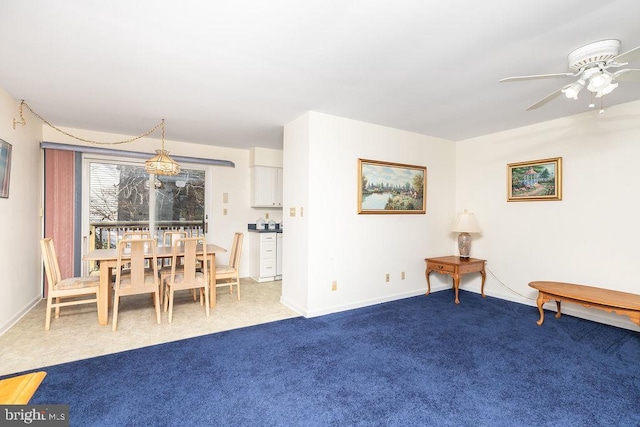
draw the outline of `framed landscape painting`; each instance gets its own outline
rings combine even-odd
[[[424,214],[426,210],[426,167],[372,160],[358,159],[358,214]]]
[[[12,145],[0,139],[0,198],[8,198],[9,196],[10,170],[11,172],[11,157]]]
[[[562,157],[539,160],[507,164],[507,201],[555,201],[562,200]]]

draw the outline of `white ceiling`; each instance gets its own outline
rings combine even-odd
[[[571,78],[498,83],[505,76],[568,72],[566,56],[570,51],[594,40],[620,39],[623,53],[640,45],[640,0],[276,0],[144,1],[116,0],[1,0],[0,5],[0,86],[16,99],[23,99],[37,112],[56,125],[138,136],[165,118],[167,139],[238,148],[261,147],[282,148],[282,125],[311,110],[453,140],[459,140],[588,111],[588,92],[576,101],[560,97],[540,109],[526,112],[525,108],[570,82]],[[603,99],[606,106],[640,99],[640,82],[625,82]],[[629,67],[640,68],[640,60]]]

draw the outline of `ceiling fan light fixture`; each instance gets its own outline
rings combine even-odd
[[[575,82],[562,89],[562,91],[565,95],[567,98],[574,99],[578,99],[578,95],[584,86],[585,82],[583,80],[579,80]]]
[[[598,98],[602,98],[601,97],[610,93],[617,87],[618,87],[618,83],[610,83],[602,89],[597,92],[595,96]]]
[[[601,91],[611,84],[612,79],[612,75],[606,71],[602,71],[592,75],[589,79],[589,84],[587,88],[592,92],[597,92]]]

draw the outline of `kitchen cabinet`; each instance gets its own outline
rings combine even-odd
[[[270,232],[250,232],[250,276],[256,281],[261,282],[277,280],[281,279],[281,273],[282,233]],[[280,253],[278,253],[278,247],[280,247]],[[280,269],[277,268],[280,264]]]
[[[282,168],[259,166],[250,167],[251,191],[251,198],[250,202],[252,207],[269,207],[282,208],[282,180],[283,172]]]

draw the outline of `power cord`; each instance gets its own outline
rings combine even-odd
[[[536,299],[521,294],[517,292],[508,286],[504,283],[489,269],[485,267],[485,270],[501,285],[506,289],[517,295],[521,297],[529,300],[536,301]]]

